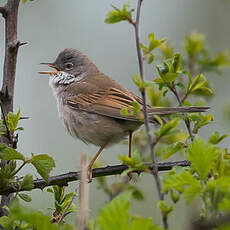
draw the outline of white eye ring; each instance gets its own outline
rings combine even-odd
[[[73,67],[73,63],[69,62],[65,64],[65,69],[67,70],[71,70]]]

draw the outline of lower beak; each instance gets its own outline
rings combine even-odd
[[[55,69],[55,71],[42,71],[38,73],[40,74],[46,74],[50,75],[55,74],[59,71],[60,71],[60,69],[52,63],[40,63],[40,64],[49,66],[50,67]]]

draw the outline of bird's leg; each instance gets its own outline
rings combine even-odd
[[[94,163],[105,147],[107,145],[105,144],[103,145],[102,145],[94,157],[93,157],[88,166],[88,177],[90,183],[92,180],[92,167]]]
[[[129,155],[128,155],[131,159],[132,155],[132,136],[133,132],[131,131],[129,131]]]

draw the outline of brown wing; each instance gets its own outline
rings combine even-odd
[[[138,102],[137,97],[135,94],[133,97],[133,95],[124,89],[120,88],[121,89],[110,87],[112,88],[107,89],[103,88],[90,93],[80,93],[75,96],[71,96],[67,98],[67,101],[68,105],[75,109],[78,109],[84,111],[90,112],[107,116],[122,119],[136,121],[140,121],[140,119],[135,116],[123,116],[120,114],[120,110],[125,107],[132,108],[132,102]]]

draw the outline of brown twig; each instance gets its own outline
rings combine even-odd
[[[42,190],[46,187],[55,185],[64,186],[68,186],[69,181],[70,182],[79,180],[79,172],[70,172],[68,173],[55,176],[51,176],[49,179],[49,183],[48,183],[42,179],[38,179],[34,180],[33,185],[34,183],[34,188],[32,189],[42,189]],[[99,168],[97,168],[93,169],[92,174],[93,178],[98,177],[116,175],[120,174],[129,168],[125,165],[113,165],[115,166],[110,166]],[[187,167],[190,166],[190,162],[186,160],[182,160],[184,161],[165,162],[161,162],[157,163],[158,171],[166,171],[170,170],[175,166]],[[6,187],[2,188],[0,188],[0,195],[1,195],[18,192],[22,191],[26,191],[24,189],[20,188],[21,183],[23,179],[22,177],[19,182],[11,183]],[[154,172],[152,163],[147,163],[145,164],[148,168],[148,169]],[[139,174],[143,171],[137,171],[138,175]]]
[[[188,117],[185,115],[184,121],[190,137],[192,141],[194,138],[194,137],[192,133],[190,122]],[[183,103],[179,96],[175,86],[173,83],[173,87],[170,87],[171,92],[172,91],[176,98],[179,104],[179,106],[183,106]]]
[[[5,6],[0,8],[0,12],[5,20],[5,53],[3,73],[2,88],[0,92],[1,99],[3,111],[5,112],[6,116],[10,111],[13,112],[13,101],[14,93],[15,77],[17,57],[18,50],[20,43],[17,39],[17,32],[18,10],[20,0],[8,0]],[[0,216],[7,215],[7,210],[1,207],[8,206],[12,195],[7,195],[2,197],[0,209]],[[0,140],[0,142],[3,142],[7,144],[11,141],[10,140],[2,137]]]
[[[154,139],[153,139],[149,132],[150,132],[148,115],[147,112],[146,93],[145,89],[141,89],[141,93],[143,101],[143,105],[144,123],[148,140],[150,150],[152,159],[154,173],[153,174],[155,181],[158,193],[159,198],[160,200],[164,200],[164,194],[162,193],[161,182],[158,173],[158,169],[155,155],[154,148],[157,142],[155,137]],[[134,26],[135,30],[136,46],[138,59],[139,67],[139,71],[142,81],[143,82],[144,82],[143,63],[141,52],[140,43],[139,32],[139,28],[140,16],[142,1],[144,0],[138,0],[136,17],[136,21],[132,24]],[[162,220],[165,229],[168,229],[168,226],[167,219],[163,218]]]

